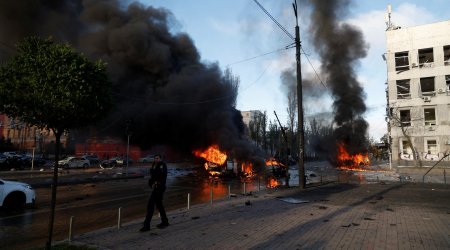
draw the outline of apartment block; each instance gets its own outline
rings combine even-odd
[[[388,27],[386,34],[387,51],[384,55],[387,65],[387,85],[386,94],[387,102],[386,117],[390,138],[393,166],[401,167],[414,166],[433,166],[437,163],[446,166],[450,165],[450,158],[448,154],[450,150],[450,20],[435,23],[405,28],[393,26]]]

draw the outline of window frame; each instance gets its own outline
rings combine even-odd
[[[418,59],[419,67],[430,67],[433,65],[434,61],[434,50],[431,46],[431,48],[427,48],[419,49],[418,52]]]
[[[450,45],[447,45],[443,46],[444,61],[444,65],[450,65]]]
[[[399,110],[399,116],[401,125],[407,127],[411,126],[411,110],[409,109],[403,109]],[[408,115],[404,116],[402,116],[402,112],[403,114],[404,112],[408,112]],[[404,118],[410,118],[408,119],[402,119]]]
[[[409,59],[409,51],[401,51],[403,52],[398,52],[394,53],[395,61],[395,70],[398,71],[410,70]],[[400,62],[403,61],[403,63]]]
[[[424,126],[433,126],[437,125],[436,107],[424,107],[423,111],[424,119]],[[428,121],[427,118],[427,113],[429,114],[428,117]],[[432,112],[432,116],[431,114]]]
[[[424,77],[419,79],[420,81],[420,87],[421,95],[424,96],[435,96],[436,94],[436,88],[435,77]],[[424,85],[428,85],[426,84],[432,84],[432,88],[426,89],[427,90],[432,90],[430,91],[423,91]],[[432,80],[429,82],[426,81],[430,79]],[[427,86],[425,86],[425,87],[429,87]]]
[[[397,99],[410,99],[411,97],[411,83],[410,79],[401,79],[403,80],[398,80],[396,81],[397,93]],[[399,90],[399,89],[403,89],[404,91],[404,93],[400,91]],[[407,93],[406,91],[407,89]]]
[[[435,138],[426,138],[425,140],[425,144],[426,152],[427,154],[436,155],[439,153],[439,144],[437,139]],[[434,149],[432,150],[430,150],[430,146],[434,147]],[[433,144],[429,142],[434,142],[434,144]]]

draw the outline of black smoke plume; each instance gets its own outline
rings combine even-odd
[[[322,63],[321,68],[322,74],[326,74],[326,83],[334,100],[333,104],[334,118],[334,133],[336,142],[343,142],[346,146],[347,151],[351,154],[365,152],[367,151],[367,141],[366,136],[368,125],[362,116],[366,110],[366,106],[364,102],[365,94],[357,78],[354,70],[357,65],[359,59],[366,57],[368,47],[363,38],[362,32],[352,25],[342,22],[342,18],[349,8],[350,0],[335,0],[331,1],[315,0],[308,0],[312,7],[311,16],[311,24],[309,28],[309,33],[312,39],[312,43],[320,57]],[[336,145],[331,145],[333,149]]]
[[[170,33],[171,23],[175,18],[168,9],[148,7],[136,2],[124,5],[118,0],[79,1],[69,0],[6,0],[0,2],[0,60],[4,62],[13,52],[14,45],[26,36],[35,35],[45,37],[52,36],[56,41],[69,43],[92,59],[101,59],[107,62],[110,77],[113,83],[113,91],[116,104],[111,115],[90,131],[98,135],[125,138],[126,130],[131,136],[131,142],[143,148],[148,148],[157,144],[167,145],[183,153],[189,153],[194,149],[204,148],[215,143],[228,152],[234,151],[235,157],[242,158],[254,153],[254,149],[242,137],[244,130],[241,114],[235,107],[238,86],[233,77],[223,73],[217,64],[202,63],[199,53],[190,37],[184,33]]]

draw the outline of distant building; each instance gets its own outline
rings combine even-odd
[[[415,148],[417,156],[420,160],[422,166],[432,166],[450,150],[450,21],[444,21],[435,23],[406,28],[402,28],[394,26],[388,26],[386,33],[387,50],[384,56],[387,63],[387,84],[386,95],[388,104],[387,113],[388,130],[391,144],[393,166],[415,166],[412,148]],[[449,165],[450,161],[449,157],[445,157],[442,164]]]
[[[12,119],[4,114],[0,114],[0,140],[11,142],[14,147],[18,150],[24,152],[30,152],[34,149],[36,153],[44,153],[46,146],[51,142],[55,140],[52,131],[43,129],[40,129],[35,126],[31,126],[25,123],[18,120]],[[66,137],[62,136],[60,141],[64,144],[66,141]]]
[[[258,110],[252,110],[248,111],[241,111],[241,116],[242,114],[244,125],[245,123],[247,130],[249,127],[250,122],[254,121],[259,117],[263,115],[263,112],[262,112]]]

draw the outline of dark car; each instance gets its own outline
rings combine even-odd
[[[126,161],[124,158],[120,157],[114,157],[107,160],[102,161],[100,165],[101,168],[108,168],[121,167],[125,165],[126,165]],[[133,162],[130,158],[128,161],[128,165],[131,165]]]
[[[115,168],[115,167],[123,165],[123,160],[120,160],[122,159],[118,157],[114,157],[106,160],[104,160],[100,163],[100,167],[103,168]]]
[[[23,168],[31,168],[32,164],[34,168],[35,167],[40,167],[45,165],[47,161],[43,157],[39,156],[34,156],[34,160],[32,156],[28,155],[24,155],[19,158],[20,163]]]
[[[82,157],[88,160],[89,160],[91,166],[94,165],[100,164],[100,160],[98,156],[96,155],[85,155]]]

